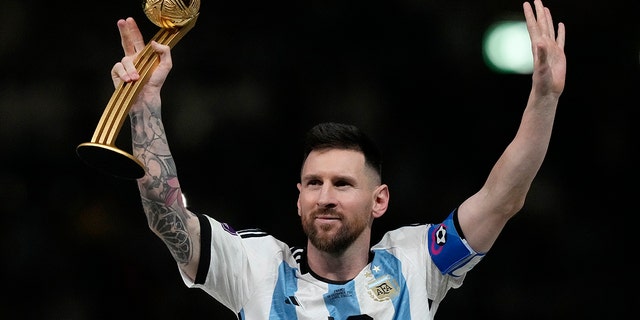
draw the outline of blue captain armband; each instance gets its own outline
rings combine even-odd
[[[485,254],[475,252],[469,245],[462,234],[457,219],[457,208],[450,213],[450,214],[442,223],[430,225],[428,232],[428,238],[429,252],[433,261],[442,274],[448,274],[457,277],[461,276],[470,270],[483,258]]]

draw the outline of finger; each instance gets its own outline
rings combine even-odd
[[[536,14],[537,24],[541,34],[548,34],[548,26],[546,17],[545,8],[541,0],[536,0],[534,1]]]
[[[135,51],[132,44],[128,41],[125,39],[127,39],[126,32],[127,25],[126,20],[120,18],[117,22],[117,26],[120,34],[121,40],[121,44],[124,51],[125,55],[131,54]]]
[[[141,32],[137,24],[133,18],[128,18],[127,21],[129,25],[132,39],[136,52],[140,52],[144,49],[145,45],[145,43]]]
[[[135,70],[133,72],[129,70],[126,68],[124,63],[120,62],[118,62],[113,66],[111,71],[111,75],[114,80],[114,84],[118,78],[120,80],[118,81],[130,82],[139,78],[139,76]]]
[[[523,6],[526,23],[530,38],[533,39],[537,34],[539,32],[534,13],[530,3],[524,1]]]
[[[151,45],[155,53],[159,55],[160,63],[170,66],[172,65],[172,61],[170,53],[170,48],[168,45],[164,45],[159,43],[155,41],[151,41]]]
[[[134,63],[134,57],[132,56],[125,56],[121,61],[123,76],[126,72],[127,77],[131,80],[138,80],[140,76],[139,76],[138,72]]]
[[[547,8],[545,8],[545,16],[547,23],[548,34],[551,39],[555,39],[555,35],[554,28],[553,20],[549,9]]]
[[[525,18],[529,18],[527,17],[532,16],[532,10],[531,6],[529,2],[523,2],[523,7]]]
[[[160,74],[167,74],[172,67],[172,58],[170,52],[170,46],[160,44],[152,40],[151,45],[154,53],[158,55],[159,60],[158,69],[161,70]],[[162,81],[164,80],[159,80]]]
[[[124,51],[125,55],[131,55],[135,54],[135,48],[130,38],[128,23],[125,19],[120,19],[117,23],[118,28],[121,38],[121,44]]]
[[[122,46],[126,55],[133,55],[141,51],[144,47],[144,40],[140,31],[134,19],[130,17],[128,18],[119,20],[117,24],[121,37]]]
[[[117,88],[123,81],[125,82],[130,81],[130,79],[126,79],[126,74],[122,72],[124,69],[121,63],[119,62],[112,67],[111,74],[112,79],[115,87]]]
[[[565,42],[565,27],[564,23],[559,23],[558,26],[557,38],[556,40],[557,44],[560,48],[564,50]]]

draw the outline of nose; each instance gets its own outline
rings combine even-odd
[[[328,184],[324,184],[320,192],[317,202],[317,206],[321,208],[332,208],[336,206],[336,202],[335,191],[332,186],[333,185]]]

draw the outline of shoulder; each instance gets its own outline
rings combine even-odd
[[[221,252],[228,255],[235,253],[235,255],[245,255],[248,257],[270,257],[279,256],[283,259],[288,260],[292,258],[296,253],[296,248],[291,247],[286,243],[275,237],[263,229],[257,228],[236,229],[227,223],[219,221],[206,215],[202,215],[207,223],[202,225],[201,240],[203,247],[209,246],[214,250],[224,248]]]
[[[376,249],[405,248],[420,247],[426,245],[427,236],[430,224],[413,224],[409,225],[406,225],[390,231],[386,232],[381,239],[372,249]]]

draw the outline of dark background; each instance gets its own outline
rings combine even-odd
[[[383,231],[406,223],[438,221],[481,186],[492,165],[516,131],[530,88],[530,75],[494,74],[484,65],[480,51],[483,30],[499,17],[522,17],[521,1],[211,1],[203,0],[197,24],[173,49],[174,68],[163,90],[163,117],[190,209],[225,220],[238,228],[259,227],[292,244],[303,244],[295,208],[302,133],[315,122],[333,120],[356,123],[378,140],[386,156],[384,177],[391,189],[391,208],[374,226],[377,238]],[[197,319],[235,319],[233,314],[200,290],[185,288],[167,248],[148,228],[135,182],[107,176],[85,165],[74,152],[78,144],[89,141],[113,90],[109,70],[122,56],[116,19],[133,15],[148,40],[158,29],[145,17],[139,0],[99,2],[2,0],[0,35],[0,141],[2,148],[1,195],[2,292],[0,315],[1,319]],[[469,274],[462,288],[450,291],[438,312],[438,319],[576,319],[623,318],[640,303],[635,266],[631,264],[636,245],[631,237],[638,211],[637,130],[640,32],[638,1],[546,1],[556,21],[566,22],[568,73],[547,158],[531,188],[525,208],[511,221],[488,256]],[[130,151],[128,120],[116,145]]]

